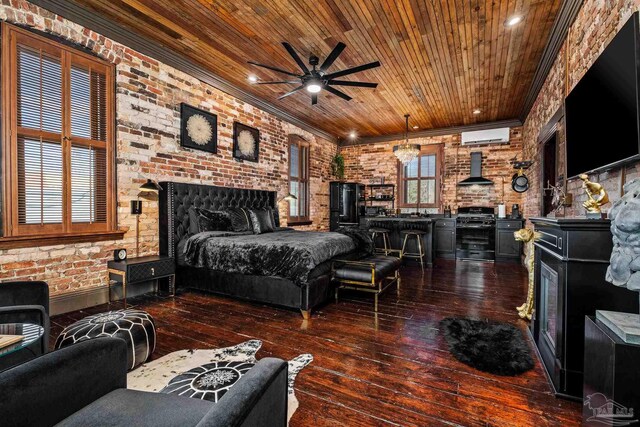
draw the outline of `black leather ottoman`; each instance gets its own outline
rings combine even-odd
[[[131,309],[111,311],[86,317],[65,328],[56,340],[55,349],[59,349],[79,342],[98,337],[115,337],[123,339],[127,344],[128,369],[131,370],[143,363],[151,356],[155,348],[156,338],[155,325],[152,317],[146,311]]]
[[[338,300],[338,294],[340,289],[350,289],[374,293],[374,303],[375,311],[378,312],[378,296],[394,283],[397,283],[397,288],[400,289],[401,279],[399,273],[399,269],[401,265],[401,260],[395,257],[382,255],[374,255],[357,261],[345,260],[336,260],[332,265],[332,280],[338,283],[335,292],[336,303]]]

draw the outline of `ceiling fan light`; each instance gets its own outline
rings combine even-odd
[[[306,86],[306,90],[311,93],[318,93],[321,91],[322,87],[319,83],[313,82],[311,83],[310,83]]]

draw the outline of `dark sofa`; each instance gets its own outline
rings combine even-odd
[[[250,427],[287,425],[287,363],[279,359],[263,358],[216,403],[169,394],[136,391],[126,389],[127,359],[125,342],[117,338],[96,338],[45,355],[0,373],[0,420],[2,425],[39,427],[56,425],[92,427],[103,426],[181,426],[216,427],[237,426]]]

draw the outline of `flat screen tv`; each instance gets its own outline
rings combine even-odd
[[[640,35],[638,21],[640,15],[636,12],[622,28],[575,87],[565,99],[566,141],[566,157],[567,177],[572,178],[582,173],[601,171],[620,166],[628,162],[640,160],[639,103],[639,85]]]

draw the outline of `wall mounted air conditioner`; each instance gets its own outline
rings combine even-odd
[[[461,133],[462,141],[462,145],[465,146],[487,144],[508,144],[509,142],[510,128],[497,128],[497,129],[463,132]]]

